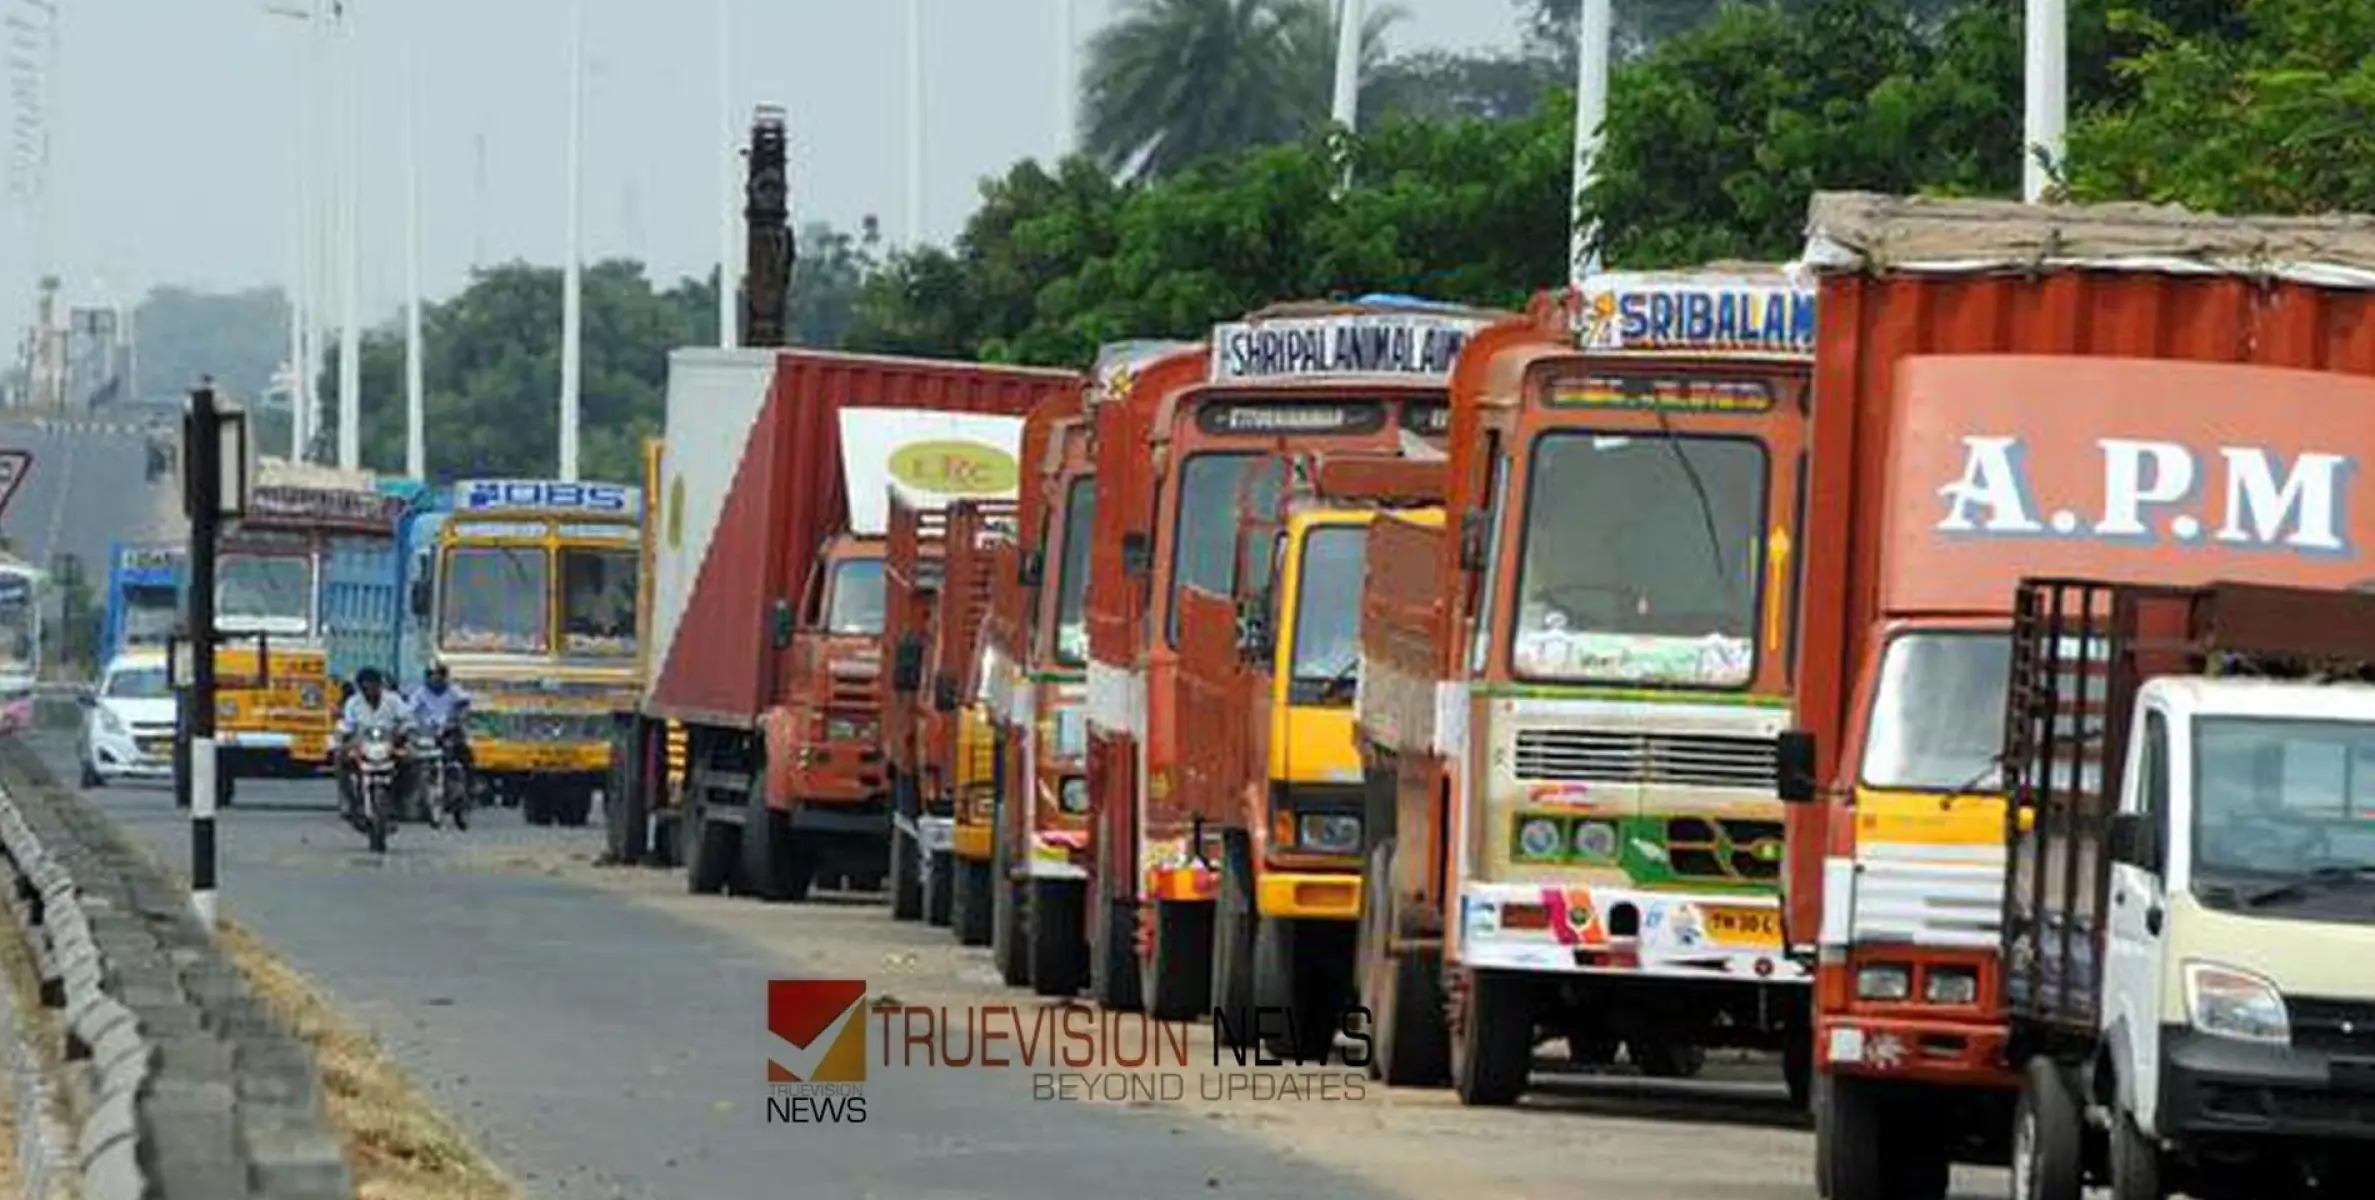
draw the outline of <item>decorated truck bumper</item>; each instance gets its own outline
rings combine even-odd
[[[474,772],[484,776],[583,775],[607,773],[612,759],[608,713],[529,711],[501,708],[471,710],[464,720]]]
[[[1676,894],[1623,886],[1472,883],[1461,886],[1459,960],[1467,967],[1572,974],[1611,974],[1702,979],[1732,979],[1756,983],[1811,983],[1809,967],[1790,958],[1782,942],[1780,901],[1772,895],[1706,893]]]

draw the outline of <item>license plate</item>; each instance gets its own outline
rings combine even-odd
[[[172,743],[170,739],[152,739],[140,739],[136,745],[141,754],[152,756],[162,756],[170,753]]]
[[[535,768],[545,770],[562,770],[572,767],[571,757],[566,751],[543,750],[532,753],[531,760]]]
[[[1765,948],[1778,948],[1783,942],[1779,911],[1774,909],[1711,906],[1704,909],[1707,931],[1712,940],[1720,944]]]

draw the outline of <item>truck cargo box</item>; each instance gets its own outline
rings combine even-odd
[[[767,650],[769,614],[775,602],[796,603],[820,542],[845,526],[851,510],[842,468],[842,408],[889,408],[1020,417],[1044,399],[1081,388],[1083,377],[1067,371],[793,350],[728,350],[695,348],[671,355],[663,471],[666,478],[651,515],[656,524],[651,660],[644,696],[645,715],[716,726],[749,728],[768,701],[782,662]]]

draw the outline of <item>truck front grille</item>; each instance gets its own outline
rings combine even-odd
[[[1691,879],[1768,883],[1778,879],[1783,865],[1784,827],[1780,821],[1694,817],[1677,817],[1666,820],[1667,851],[1674,874]]]
[[[1516,735],[1515,770],[1521,780],[1655,784],[1771,790],[1776,786],[1775,741],[1770,738],[1714,735],[1621,733],[1563,728],[1522,729]]]

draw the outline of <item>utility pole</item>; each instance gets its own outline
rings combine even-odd
[[[558,433],[559,479],[575,483],[579,474],[579,429],[581,370],[582,295],[581,236],[583,61],[583,0],[570,0],[568,46],[569,93],[565,175],[567,187],[561,372]]]
[[[1334,65],[1332,121],[1349,131],[1357,128],[1357,113],[1364,17],[1362,0],[1339,0],[1336,57]]]
[[[905,43],[906,127],[906,173],[903,233],[909,250],[920,248],[924,239],[924,140],[923,17],[921,0],[907,0]]]
[[[2053,182],[2050,169],[2058,170],[2063,162],[2066,103],[2066,0],[2026,0],[2024,17],[2025,67],[2024,140],[2022,158],[2023,195],[2026,203],[2039,203]]]
[[[718,346],[730,349],[737,345],[739,316],[736,308],[741,274],[736,259],[741,248],[735,201],[740,190],[738,151],[733,134],[735,120],[731,79],[732,55],[732,0],[717,0],[717,38],[715,71],[718,85],[717,126],[714,133],[720,147],[718,212],[719,230],[719,271],[717,305]]]
[[[188,594],[185,636],[177,640],[172,654],[174,679],[181,702],[180,739],[185,743],[177,757],[176,797],[191,812],[191,886],[193,911],[202,925],[211,930],[216,923],[217,851],[215,820],[222,793],[215,742],[217,701],[215,603],[217,545],[222,524],[244,514],[248,481],[248,457],[245,412],[219,403],[210,379],[191,392],[183,426],[184,505],[189,527]],[[263,672],[264,654],[258,653],[258,672]]]
[[[415,480],[426,480],[425,451],[425,394],[423,372],[422,298],[420,272],[419,183],[417,147],[417,59],[413,41],[408,39],[404,90],[405,240],[406,327],[405,332],[406,446],[406,475]]]
[[[360,469],[361,384],[360,361],[360,144],[358,68],[350,0],[330,0],[339,71],[337,116],[340,254],[339,430],[338,465],[347,472]]]
[[[1584,219],[1583,197],[1596,177],[1596,161],[1607,111],[1610,54],[1613,33],[1612,0],[1582,0],[1579,25],[1577,107],[1574,135],[1569,283],[1578,287],[1600,267],[1597,249],[1597,222]]]
[[[1056,119],[1057,129],[1055,157],[1059,161],[1075,152],[1077,145],[1077,101],[1079,86],[1077,60],[1077,0],[1054,0],[1056,12]]]

